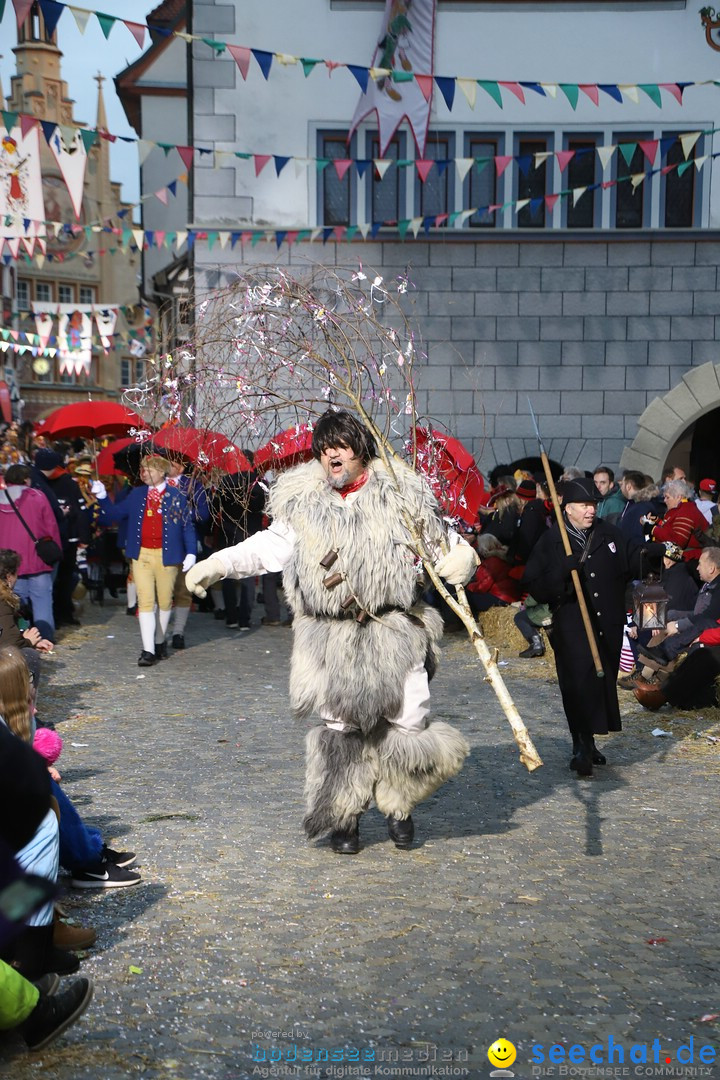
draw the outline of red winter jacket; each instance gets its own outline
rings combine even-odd
[[[470,592],[489,593],[508,604],[520,600],[521,594],[519,583],[510,576],[510,567],[506,561],[496,556],[491,556],[482,559],[473,579],[466,587]]]
[[[706,629],[699,636],[699,640],[702,644],[710,646],[720,646],[720,623],[718,626]]]
[[[693,534],[696,529],[705,532],[709,526],[702,512],[693,501],[683,500],[678,506],[668,510],[660,522],[652,530],[652,540],[663,542],[668,541],[677,545],[683,549],[683,557],[685,561],[699,558],[702,548],[698,540]]]

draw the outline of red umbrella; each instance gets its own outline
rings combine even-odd
[[[242,471],[250,471],[252,467],[242,452],[222,433],[176,425],[172,425],[162,429],[153,436],[153,445],[173,454],[183,457],[205,468],[216,468],[230,473]]]
[[[114,458],[114,454],[137,442],[134,438],[123,438],[111,442],[98,453],[95,462],[97,473],[102,476],[117,475],[125,475],[118,469]]]
[[[78,437],[91,438],[126,434],[133,427],[145,429],[146,425],[141,416],[118,402],[106,401],[84,401],[62,406],[45,419],[36,431],[36,435],[44,435],[54,439]]]
[[[277,468],[286,468],[310,460],[312,456],[312,427],[308,424],[301,424],[281,432],[258,450],[255,454],[255,467]]]
[[[434,493],[449,516],[460,518],[469,525],[474,525],[477,520],[479,506],[487,504],[488,496],[485,490],[483,477],[477,468],[473,457],[460,441],[442,432],[416,427],[417,467],[426,477]]]

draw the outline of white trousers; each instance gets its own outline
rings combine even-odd
[[[423,731],[426,726],[425,719],[429,711],[428,705],[430,698],[428,676],[424,665],[418,664],[408,675],[405,681],[403,706],[399,714],[392,718],[388,718],[388,723],[408,731]],[[321,709],[319,714],[328,728],[344,732],[347,728],[344,722],[335,717],[328,711]]]

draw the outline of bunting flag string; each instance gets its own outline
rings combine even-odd
[[[176,180],[186,183],[188,170],[194,165],[194,153],[205,155],[214,154],[214,164],[217,168],[236,160],[249,162],[255,177],[273,175],[272,171],[265,172],[266,167],[273,161],[275,178],[279,178],[286,165],[293,161],[296,175],[313,166],[318,174],[331,166],[340,181],[352,167],[361,179],[371,166],[378,179],[382,179],[390,169],[415,169],[423,184],[434,170],[440,173],[450,165],[458,169],[462,180],[473,166],[480,171],[492,163],[499,177],[511,163],[517,162],[526,174],[532,162],[535,167],[554,156],[562,173],[573,158],[579,159],[591,153],[596,153],[604,172],[615,152],[619,151],[629,165],[638,146],[651,164],[659,152],[663,158],[675,143],[680,142],[684,157],[688,159],[697,141],[704,136],[713,136],[720,128],[691,131],[656,139],[623,142],[576,149],[537,153],[531,156],[507,155],[460,157],[445,159],[393,158],[330,158],[219,150],[201,146],[182,146],[126,136],[114,136],[105,131],[64,126],[64,138],[72,145],[78,143],[74,131],[79,132],[84,146],[88,145],[89,137],[119,139],[127,143],[137,143],[140,164],[144,163],[153,149],[162,149],[166,156],[176,149],[186,169]],[[0,111],[0,120],[9,132],[20,120],[27,131],[35,124],[40,125],[47,140],[58,145],[57,125],[40,121],[35,118],[12,112]],[[167,206],[168,194],[177,195],[173,182],[141,197],[140,203],[155,196]]]
[[[363,222],[351,225],[325,226],[321,225],[279,229],[273,228],[224,230],[220,229],[190,229],[174,232],[162,232],[129,228],[123,229],[119,247],[97,250],[89,254],[101,256],[152,248],[174,249],[179,253],[186,244],[189,251],[199,242],[206,242],[210,251],[217,243],[223,249],[229,244],[233,250],[237,243],[255,245],[263,240],[276,244],[279,250],[283,243],[290,245],[322,239],[323,244],[332,239],[351,242],[359,236],[362,240],[375,239],[381,229],[395,229],[403,241],[410,232],[416,239],[421,230],[427,235],[433,229],[462,226],[475,214],[484,217],[508,210],[516,214],[529,205],[531,214],[536,215],[543,206],[551,213],[559,199],[571,199],[574,206],[589,192],[609,189],[624,183],[630,183],[634,191],[648,179],[659,174],[664,175],[676,171],[680,176],[693,165],[699,173],[707,162],[720,157],[718,152],[674,164],[654,167],[646,172],[637,172],[612,180],[566,189],[539,197],[507,200],[499,204],[472,207],[456,211],[390,221]],[[38,262],[66,262],[78,257],[87,257],[88,251],[41,255],[34,256]],[[34,257],[18,248],[22,237],[15,237],[16,246],[4,254],[0,248],[1,260],[7,264],[13,259],[32,262]]]
[[[316,69],[324,69],[330,77],[338,69],[346,69],[366,94],[369,81],[416,82],[426,100],[434,83],[450,112],[458,98],[455,89],[457,84],[470,108],[475,108],[477,86],[502,110],[508,95],[525,106],[529,95],[557,100],[566,99],[575,111],[580,101],[590,101],[596,108],[605,97],[618,104],[639,104],[641,94],[659,108],[663,108],[663,92],[682,106],[684,91],[690,87],[720,85],[717,80],[607,83],[562,83],[551,81],[497,80],[414,72],[347,63],[329,59],[309,58],[233,44],[226,41],[146,23],[131,21],[99,11],[53,0],[39,0],[46,24],[54,30],[65,11],[70,11],[81,34],[85,32],[91,16],[96,19],[105,39],[109,37],[116,23],[122,23],[141,49],[144,45],[146,32],[152,32],[153,40],[174,37],[189,43],[205,43],[213,57],[226,59],[225,53],[237,66],[244,82],[248,78],[251,60],[255,61],[265,81],[269,81],[271,71],[295,66],[307,79]],[[32,5],[32,0],[13,0],[19,27]]]

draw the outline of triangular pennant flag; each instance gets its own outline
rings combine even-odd
[[[70,125],[61,124],[59,125],[63,147],[70,152],[74,146],[76,137],[76,133],[78,129]]]
[[[587,186],[582,186],[584,187],[579,187],[572,190],[573,206],[576,206],[581,197],[584,195],[587,190]]]
[[[64,11],[65,5],[52,0],[39,0],[47,35],[53,35],[60,17]]]
[[[116,18],[110,15],[96,11],[97,20],[106,39],[108,39],[111,31],[116,22]]]
[[[479,157],[475,159],[475,163],[477,168],[478,176],[490,162],[494,161],[494,158],[485,158]]]
[[[152,248],[154,246],[155,234],[154,230],[148,230],[145,232],[145,236],[147,243],[148,248]]]
[[[20,127],[23,138],[27,136],[28,132],[32,130],[38,123],[37,119],[31,116],[25,115],[20,115]]]
[[[356,65],[347,65],[348,69],[355,78],[359,85],[363,94],[366,94],[369,78],[367,68],[360,67]]]
[[[456,170],[461,181],[463,181],[467,175],[474,162],[474,158],[457,158],[455,160]]]
[[[373,159],[373,163],[378,177],[381,181],[384,178],[385,174],[392,163],[392,159]]]
[[[176,196],[177,186],[177,180],[173,180],[167,187],[168,191],[174,196]]]
[[[596,148],[598,157],[600,160],[603,172],[605,171],[609,162],[612,158],[616,148],[616,146],[612,145],[610,146],[599,146]]]
[[[166,187],[156,190],[154,193],[158,200],[165,205],[168,205],[168,192]]]
[[[544,197],[537,197],[530,200],[530,206],[531,216],[534,217],[538,214],[541,208],[544,201]]]
[[[267,163],[272,159],[272,155],[261,155],[255,154],[253,156],[254,160],[255,176],[258,177]]]
[[[335,229],[332,227],[325,227],[322,231],[322,238],[323,244],[326,244],[333,234]]]
[[[367,170],[371,163],[368,159],[358,159],[355,163],[358,177],[363,178]]]
[[[16,125],[18,116],[17,112],[3,111],[0,112],[5,127],[8,134]]]
[[[699,132],[691,132],[679,136],[684,158],[687,160],[699,138],[701,133]]]
[[[700,171],[708,159],[708,155],[704,155],[695,159],[696,171]]]
[[[545,202],[548,209],[551,213],[554,208],[560,196],[556,194],[545,195]]]
[[[346,241],[350,242],[353,238],[358,230],[358,226],[356,225],[346,227],[346,233],[345,237]],[[288,234],[289,243],[291,242],[290,237],[291,234]]]
[[[540,83],[534,82],[521,81],[520,84],[524,89],[530,89],[532,90],[541,96],[546,96],[545,91]]]
[[[503,108],[502,96],[499,85],[496,81],[482,80],[477,80],[478,85],[485,91],[487,92],[500,108]]]
[[[146,29],[144,25],[139,23],[123,20],[127,28],[133,36],[141,49],[144,47]]]
[[[157,247],[161,248],[165,247],[166,232],[163,230],[157,230],[155,233],[155,242]]]
[[[677,173],[680,178],[688,168],[691,168],[693,164],[693,160],[689,160],[681,163],[677,167]],[[670,170],[672,168],[671,166],[667,168]]]
[[[661,159],[665,157],[671,147],[676,141],[676,136],[670,136],[668,137],[661,138],[660,143],[660,151]]]
[[[590,100],[597,106],[599,102],[599,94],[597,84],[579,84],[579,89],[583,91]]]
[[[137,141],[138,163],[141,167],[156,145],[155,143],[149,140],[140,139]]]
[[[144,243],[145,237],[143,229],[133,229],[132,234],[135,241],[136,245],[141,252],[144,247]]]
[[[418,174],[422,182],[424,183],[435,162],[432,160],[417,159],[415,163]]]
[[[439,176],[442,176],[448,168],[450,164],[450,160],[445,159],[436,161],[436,168]]]
[[[293,159],[296,179],[302,175],[303,171],[308,169],[310,162],[308,158],[296,158]]]
[[[335,226],[333,229],[333,234],[335,238],[339,241],[344,241],[346,234],[346,226]]]
[[[175,148],[177,151],[187,170],[193,165],[193,147],[189,146],[176,146]]]
[[[338,178],[341,182],[352,164],[352,159],[334,159],[333,164]]]
[[[54,122],[41,120],[40,123],[44,135],[49,146],[57,126]]]
[[[620,143],[617,147],[621,153],[627,165],[630,166],[635,152],[637,148],[637,143]]]
[[[251,51],[258,64],[265,79],[268,79],[271,68],[273,58],[273,54],[264,50],[252,49]]]
[[[207,233],[207,237],[208,249],[211,251],[218,237],[218,231],[212,230]]]
[[[452,111],[454,101],[455,89],[455,78],[441,77],[435,76],[435,82],[442,95],[448,110]],[[425,99],[429,101],[430,98]]]
[[[633,192],[644,182],[645,177],[645,173],[637,173],[635,174],[631,174],[630,179]]]
[[[556,151],[556,156],[561,174],[562,174],[570,161],[575,155],[575,151]]]
[[[681,105],[683,104],[682,95],[683,90],[679,84],[671,83],[659,83],[659,87],[669,92],[677,101]]]
[[[653,102],[658,108],[662,108],[662,100],[658,84],[638,84],[639,89],[643,91]]]
[[[33,0],[13,0],[13,4],[16,12],[18,29],[20,28],[28,14],[32,6]]]
[[[523,155],[517,157],[517,161],[518,167],[522,176],[527,177],[533,162],[532,155]]]
[[[639,94],[636,84],[619,84],[619,88],[624,96],[635,103],[639,103]]]
[[[223,230],[218,233],[221,249],[225,249],[226,246],[230,237],[230,232]]]
[[[545,93],[553,99],[557,99],[558,84],[554,83],[540,83],[541,86]]]
[[[92,129],[80,129],[80,134],[86,154],[88,153],[97,140],[97,132]]]
[[[517,201],[514,208],[516,212],[520,213],[519,212],[530,203],[530,198],[525,198]]]
[[[282,157],[277,155],[273,155],[274,162],[276,171],[276,176],[279,177],[283,169],[290,159],[289,157]]]
[[[215,55],[221,55],[226,50],[226,44],[224,41],[220,41],[202,36],[201,41],[214,51]]]
[[[364,241],[366,240],[370,229],[370,223],[359,223],[358,228]]]
[[[286,231],[275,231],[275,239],[278,250],[280,249],[284,240],[286,236]]]
[[[623,103],[622,94],[616,84],[599,84],[599,89],[608,95],[614,100],[621,104]]]
[[[416,239],[420,228],[420,227],[424,225],[424,217],[416,217],[410,220],[410,228],[413,234]],[[434,219],[428,219],[431,221]]]
[[[178,231],[176,237],[176,249],[178,250],[185,244],[187,237],[187,231]]]
[[[87,154],[78,129],[73,129],[73,138],[69,146],[64,145],[60,137],[60,132],[57,128],[48,144],[57,162],[68,190],[76,218],[80,219],[83,199],[84,184],[87,162]]]
[[[496,155],[494,159],[497,177],[500,177],[508,166],[513,160],[512,156],[504,155]]]
[[[659,144],[658,140],[646,140],[638,142],[638,145],[642,150],[650,165],[654,165],[658,150]]]
[[[430,102],[432,94],[433,84],[433,77],[429,75],[416,75],[415,80],[421,91],[426,101]]]
[[[240,71],[243,80],[247,79],[251,54],[250,49],[245,47],[227,44],[227,49],[235,61]]]
[[[577,84],[572,84],[560,83],[559,85],[564,94],[571,105],[572,109],[576,109],[579,97],[579,89]]]
[[[331,159],[323,158],[315,158],[316,171],[318,174],[322,173],[325,168],[329,165]]]
[[[499,86],[509,91],[515,95],[522,104],[526,103],[524,92],[520,84],[516,82],[504,82],[500,81]]]
[[[475,108],[477,92],[477,81],[473,79],[457,77],[456,82],[463,93],[471,109]]]
[[[410,219],[403,219],[398,222],[397,227],[400,238],[404,241],[410,224]]]
[[[534,163],[534,167],[537,168],[544,164],[551,155],[551,152],[544,151],[546,152],[538,152],[532,155]]]

